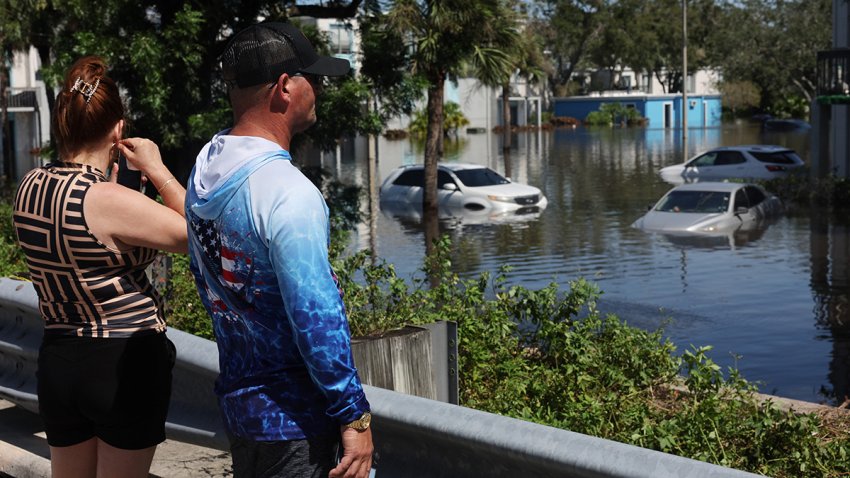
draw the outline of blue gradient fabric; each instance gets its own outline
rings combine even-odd
[[[359,417],[370,408],[351,356],[349,328],[341,293],[327,256],[329,236],[328,209],[320,192],[290,161],[289,152],[279,149],[263,151],[234,163],[234,156],[240,153],[238,138],[204,148],[192,173],[186,198],[191,266],[203,302],[212,319],[219,352],[220,373],[215,388],[228,431],[235,436],[260,441],[288,440],[339,433],[339,426]],[[239,164],[227,172],[210,173],[221,155],[221,164]],[[212,178],[213,185],[199,188],[198,170]]]

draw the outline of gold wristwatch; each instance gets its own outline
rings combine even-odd
[[[372,416],[370,412],[366,412],[359,418],[349,423],[345,424],[345,427],[354,429],[360,432],[365,431],[369,428]]]

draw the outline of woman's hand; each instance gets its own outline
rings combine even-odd
[[[116,146],[134,168],[140,170],[147,176],[152,177],[156,177],[165,167],[162,161],[158,146],[151,140],[144,138],[133,137],[120,140]]]

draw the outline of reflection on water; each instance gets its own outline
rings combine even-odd
[[[670,188],[657,175],[659,168],[681,162],[681,132],[674,130],[647,129],[581,129],[517,134],[512,140],[511,171],[514,180],[540,187],[550,203],[537,219],[517,222],[442,220],[435,226],[452,238],[454,269],[466,278],[507,265],[513,268],[508,281],[537,289],[554,280],[564,285],[580,276],[596,282],[604,292],[599,308],[617,314],[631,324],[650,329],[662,326],[681,351],[691,345],[714,345],[712,357],[722,365],[737,365],[748,379],[760,382],[762,391],[816,402],[850,393],[850,226],[816,211],[800,211],[781,217],[767,227],[697,242],[637,231],[629,226]],[[399,219],[384,211],[376,219],[376,253],[393,264],[402,277],[419,273],[425,248],[422,224],[414,218]],[[777,144],[795,149],[806,161],[809,153],[809,134],[762,132],[757,126],[731,125],[720,128],[689,131],[688,156],[719,146],[739,144]],[[447,159],[485,165],[501,173],[505,172],[497,134],[467,135],[465,146]],[[422,163],[422,153],[408,141],[381,141],[378,150],[378,181],[401,164]],[[325,157],[322,162],[346,180],[368,185],[366,154],[354,143],[349,154]],[[352,241],[352,248],[369,248],[369,229],[364,223]]]
[[[717,249],[733,249],[758,240],[764,235],[770,224],[770,222],[765,221],[751,227],[743,228],[721,234],[670,234],[658,233],[657,235],[664,238],[672,244],[686,249],[690,248]]]
[[[846,217],[829,218],[825,215],[813,214],[811,222],[811,288],[814,299],[814,314],[817,325],[829,333],[833,346],[828,385],[824,385],[824,392],[836,401],[841,402],[850,395],[850,226]]]

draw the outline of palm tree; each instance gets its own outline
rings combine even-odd
[[[509,155],[511,146],[511,135],[510,84],[514,75],[527,79],[531,82],[539,82],[545,74],[547,67],[537,35],[522,25],[522,18],[519,13],[520,7],[516,0],[507,0],[501,5],[502,11],[492,27],[498,32],[494,37],[494,43],[490,47],[504,54],[505,60],[497,63],[489,62],[487,57],[477,53],[472,57],[471,66],[473,75],[485,86],[501,89],[502,113],[503,153],[505,157],[505,175],[511,176]]]
[[[396,0],[392,5],[388,14],[391,27],[409,41],[411,70],[427,80],[427,111],[428,119],[424,160],[425,178],[423,198],[423,212],[425,217],[437,215],[437,164],[440,158],[442,149],[444,111],[443,107],[444,85],[447,78],[458,75],[467,63],[474,60],[479,64],[493,69],[504,70],[508,68],[508,55],[496,46],[501,44],[497,36],[505,33],[498,27],[499,15],[504,13],[505,0]]]

